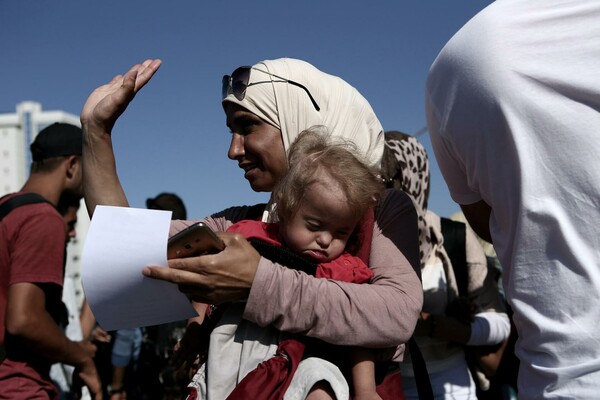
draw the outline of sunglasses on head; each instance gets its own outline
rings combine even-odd
[[[240,101],[244,99],[247,87],[258,84],[265,83],[286,83],[303,89],[309,97],[316,111],[320,111],[320,108],[307,88],[302,84],[256,68],[248,66],[243,66],[238,68],[231,75],[224,75],[222,83],[222,97],[224,98],[230,94],[232,94]],[[251,69],[256,70],[280,80],[261,81],[249,83]]]

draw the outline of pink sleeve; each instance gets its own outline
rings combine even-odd
[[[417,215],[411,201],[403,192],[387,191],[375,211],[375,224],[369,265],[374,274],[371,284],[356,284],[315,278],[273,263],[261,258],[243,317],[261,326],[272,325],[283,331],[300,333],[332,343],[376,348],[393,347],[408,340],[413,332],[423,301],[421,284],[415,271],[403,253],[418,267]]]

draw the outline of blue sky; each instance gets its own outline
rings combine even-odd
[[[113,133],[120,178],[132,206],[145,207],[145,199],[162,191],[177,192],[185,201],[190,217],[200,217],[229,206],[267,201],[267,194],[252,192],[237,165],[226,157],[230,137],[220,103],[221,77],[241,65],[251,65],[263,59],[290,57],[304,59],[324,71],[341,77],[357,88],[370,102],[386,130],[398,130],[413,134],[425,126],[424,85],[429,67],[442,47],[461,26],[492,1],[458,1],[355,1],[338,2],[323,0],[281,1],[228,1],[206,0],[146,1],[131,0],[73,1],[0,0],[0,112],[14,112],[16,103],[27,100],[40,102],[45,110],[63,110],[78,115],[89,93],[118,73],[124,73],[130,66],[147,58],[162,58],[163,66],[118,122]],[[437,167],[427,134],[419,138],[428,150],[432,169],[430,208],[441,215],[449,215],[459,209],[451,199]]]

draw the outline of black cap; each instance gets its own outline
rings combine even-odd
[[[82,129],[74,125],[63,123],[55,123],[41,130],[30,147],[33,161],[35,162],[59,156],[78,155],[82,155]]]

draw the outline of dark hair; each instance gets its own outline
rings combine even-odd
[[[69,156],[59,156],[45,159],[38,161],[33,161],[30,166],[30,173],[47,173],[55,171]]]
[[[148,209],[154,209],[172,211],[172,219],[182,219],[182,220],[187,218],[187,212],[184,204],[181,198],[177,195],[173,193],[169,193],[163,192],[158,195],[154,198],[148,198],[146,201],[146,205]]]
[[[64,191],[61,195],[58,203],[56,208],[60,214],[64,216],[70,207],[79,208],[81,200],[79,196],[72,193],[68,191]]]

